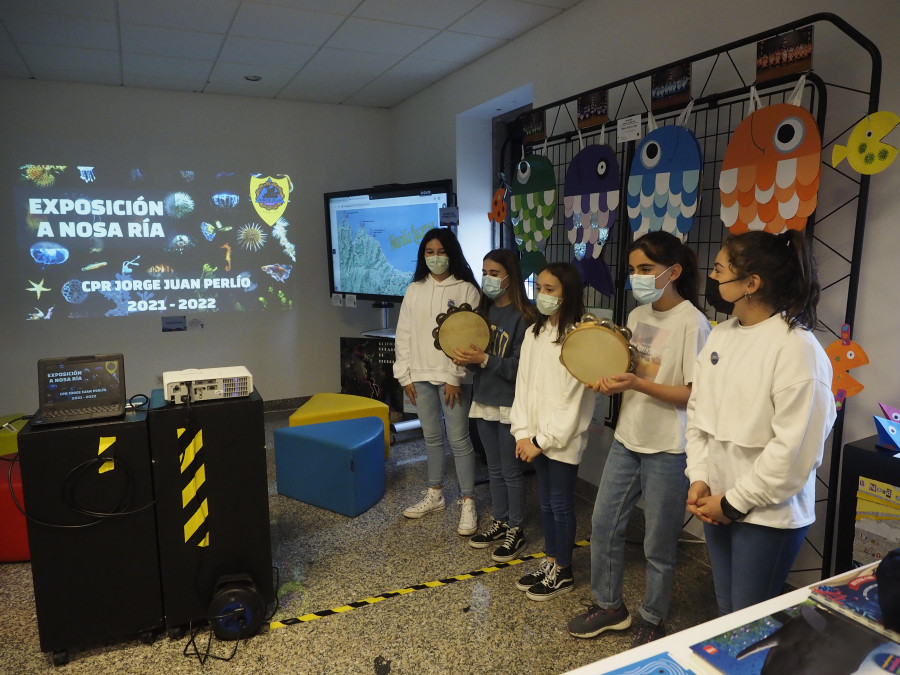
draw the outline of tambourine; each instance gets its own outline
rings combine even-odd
[[[630,329],[618,326],[608,319],[600,319],[590,314],[585,314],[576,326],[570,327],[564,335],[560,356],[560,360],[567,370],[578,380],[592,386],[601,378],[632,371],[637,361],[637,349],[629,342],[632,336]]]
[[[446,313],[441,313],[436,317],[437,325],[432,332],[435,348],[442,350],[449,357],[454,359],[454,351],[457,347],[468,350],[472,344],[483,351],[489,346],[491,331],[488,321],[481,315],[475,312],[467,302],[456,307],[450,307]]]

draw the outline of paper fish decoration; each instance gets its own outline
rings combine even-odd
[[[833,369],[832,391],[835,397],[837,409],[841,409],[844,400],[861,392],[864,386],[848,374],[849,369],[869,364],[869,360],[867,355],[860,345],[849,339],[849,327],[845,323],[841,332],[842,338],[830,344],[825,350]]]
[[[627,184],[627,207],[628,215],[635,240],[648,232],[662,230],[677,236],[684,242],[693,224],[693,217],[698,207],[702,160],[699,144],[691,131],[679,124],[654,128],[642,140],[635,151]]]
[[[900,123],[900,117],[893,112],[880,111],[867,116],[856,125],[851,132],[846,146],[835,144],[832,151],[832,166],[836,168],[845,157],[852,169],[861,174],[871,175],[886,169],[896,158],[898,150],[890,145],[883,143],[882,139]]]
[[[584,148],[573,158],[566,171],[563,200],[567,235],[574,248],[574,263],[579,269],[585,284],[589,284],[605,295],[611,296],[614,290],[610,273],[601,256],[602,250],[612,231],[612,227],[616,220],[619,198],[620,170],[614,150],[606,145],[591,145]]]
[[[816,208],[821,165],[821,137],[815,120],[807,110],[792,102],[774,104],[754,111],[737,126],[722,161],[719,183],[721,198],[721,220],[733,235],[752,230],[763,230],[778,234],[788,229],[803,230],[808,217]],[[790,101],[801,102],[802,84],[805,80],[801,78]],[[758,98],[752,89],[751,98]]]
[[[545,157],[533,154],[523,157],[517,166],[511,187],[512,195],[511,199],[512,223],[518,248],[523,252],[520,263],[525,278],[542,267],[546,262],[542,252],[553,225],[557,195],[555,174],[551,162]]]
[[[491,210],[488,214],[488,218],[492,223],[500,225],[504,223],[507,215],[507,208],[505,200],[506,194],[506,190],[504,186],[494,192],[492,200],[492,206]]]
[[[898,444],[900,437],[900,424],[894,421],[876,416],[873,416],[876,424],[876,430],[878,434],[880,444],[895,450],[900,450]]]
[[[879,405],[882,410],[885,417],[890,420],[894,422],[900,422],[900,409],[895,408],[879,402]]]

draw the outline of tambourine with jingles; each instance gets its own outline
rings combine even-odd
[[[566,331],[561,348],[560,361],[575,378],[588,385],[593,385],[601,378],[632,371],[637,363],[638,352],[630,342],[632,334],[629,328],[618,326],[608,319],[599,319],[591,314],[585,314],[577,324]]]
[[[475,312],[468,303],[463,303],[457,307],[450,307],[447,312],[439,314],[436,318],[437,325],[432,332],[435,342],[435,348],[442,350],[449,358],[454,358],[454,352],[455,348],[469,349],[472,344],[483,351],[487,349],[490,342],[491,330],[489,323],[482,315]]]

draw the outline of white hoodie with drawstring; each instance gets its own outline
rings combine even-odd
[[[472,375],[466,368],[458,366],[437,347],[432,333],[437,324],[436,319],[438,315],[447,311],[449,307],[468,303],[474,310],[480,301],[480,291],[476,286],[451,275],[442,281],[436,281],[429,273],[426,279],[409,284],[400,309],[395,339],[395,361],[393,367],[394,375],[403,388],[413,382],[429,382],[436,385],[444,383],[456,385],[471,383]]]

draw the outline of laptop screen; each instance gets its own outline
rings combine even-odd
[[[119,354],[105,354],[83,356],[40,359],[38,363],[40,415],[51,411],[62,412],[75,412],[101,406],[115,406],[117,415],[124,412],[125,392],[123,355]]]

